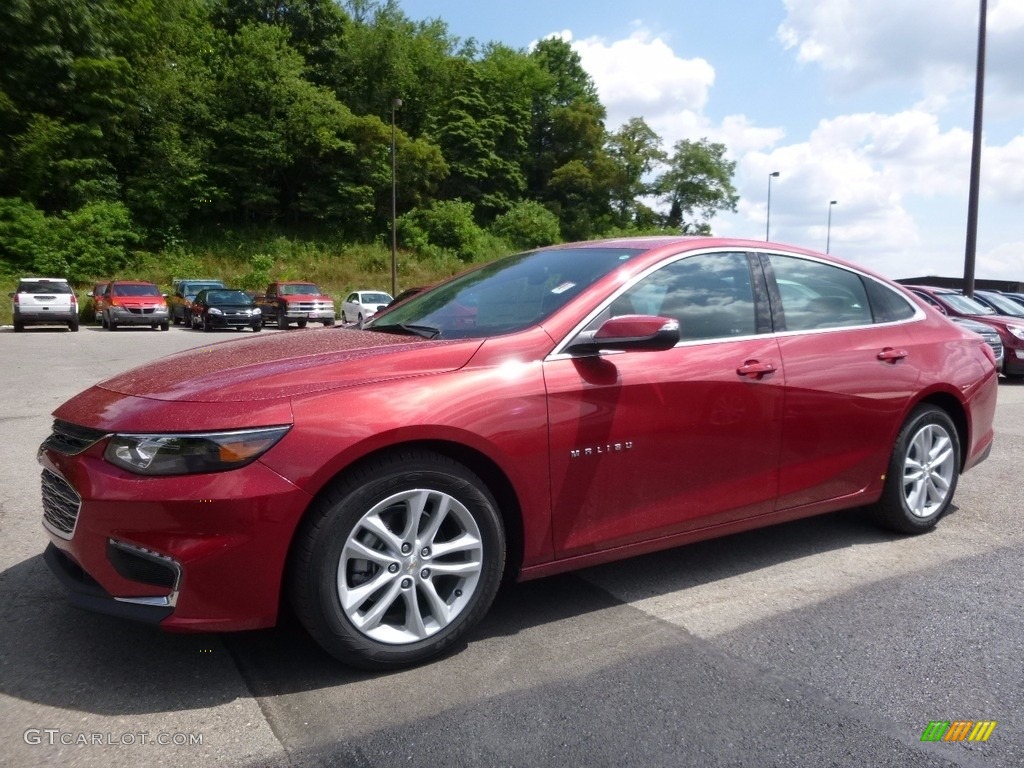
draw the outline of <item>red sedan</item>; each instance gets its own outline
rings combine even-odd
[[[524,580],[833,510],[871,504],[881,524],[909,534],[930,530],[950,507],[960,474],[985,459],[992,445],[997,376],[990,346],[915,302],[902,288],[867,270],[808,251],[751,241],[672,237],[610,240],[542,249],[490,263],[421,293],[367,323],[365,328],[246,339],[213,345],[103,381],[62,405],[41,451],[44,523],[50,538],[46,559],[78,605],[183,631],[239,630],[273,625],[284,597],[322,647],[345,662],[374,669],[414,663],[440,653],[481,619],[505,575]]]

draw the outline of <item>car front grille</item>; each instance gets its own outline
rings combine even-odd
[[[126,309],[131,313],[137,315],[148,315],[152,314],[156,311],[156,307],[125,307],[122,309]]]
[[[97,442],[105,437],[107,433],[102,431],[76,425],[69,422],[58,419],[53,422],[52,432],[49,437],[43,442],[42,447],[67,455],[75,455],[84,451]]]
[[[333,309],[333,305],[327,302],[313,301],[306,301],[294,302],[289,302],[288,307],[290,311],[307,312],[320,311]]]
[[[41,481],[44,523],[46,527],[61,538],[70,539],[73,535],[81,505],[81,500],[78,494],[64,479],[47,469],[42,470]]]

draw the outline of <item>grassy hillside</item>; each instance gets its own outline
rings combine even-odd
[[[391,257],[389,248],[383,246],[294,239],[277,236],[250,235],[242,238],[229,235],[214,242],[188,245],[174,244],[159,253],[137,253],[131,267],[116,275],[96,275],[95,281],[111,278],[144,280],[156,283],[165,292],[170,292],[172,280],[179,277],[220,278],[232,287],[262,291],[270,280],[308,280],[316,282],[339,303],[354,289],[391,290]],[[405,250],[398,253],[398,291],[413,286],[431,284],[472,266],[452,256],[423,258]],[[14,290],[21,275],[6,265],[0,265],[0,325],[9,325],[12,320],[12,306],[7,294]],[[91,281],[76,286],[80,308],[87,304],[86,294],[93,286]],[[488,261],[503,254],[496,252],[480,254],[478,261]],[[62,275],[36,275],[54,277]]]

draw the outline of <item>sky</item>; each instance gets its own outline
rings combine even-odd
[[[539,40],[556,35],[571,43],[594,81],[608,114],[605,126],[613,132],[632,117],[642,117],[661,138],[666,151],[681,139],[720,141],[736,164],[734,183],[740,196],[736,213],[719,214],[711,222],[715,235],[763,239],[769,222],[771,240],[829,252],[877,270],[890,278],[964,275],[980,0],[543,0],[398,0],[411,20],[443,19],[452,36],[527,50]],[[976,277],[1024,281],[1024,0],[988,0],[984,112]],[[771,189],[770,223],[768,219],[769,173]]]

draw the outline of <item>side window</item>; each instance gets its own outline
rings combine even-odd
[[[872,311],[864,285],[859,275],[843,268],[803,258],[773,254],[769,258],[782,300],[782,311],[785,321],[785,330],[793,331],[869,325],[873,323]]]
[[[741,253],[716,253],[699,255],[681,259],[665,266],[640,281],[613,301],[610,307],[611,316],[634,314],[658,315],[679,320],[681,340],[687,341],[752,335],[757,333],[753,293],[746,255]]]
[[[907,299],[889,287],[866,277],[862,277],[871,304],[872,314],[876,323],[886,323],[909,319],[915,315],[915,309]]]
[[[353,293],[349,295],[345,301],[348,303],[357,303],[358,301],[358,295],[355,293]]]

